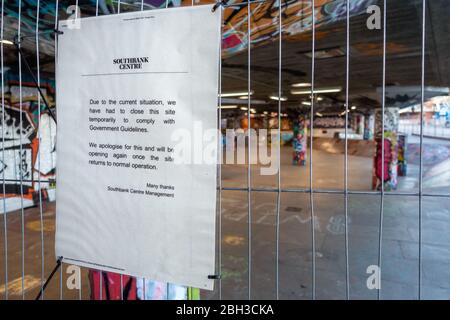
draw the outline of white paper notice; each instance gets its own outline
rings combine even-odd
[[[121,14],[81,19],[79,28],[72,28],[76,24],[65,21],[60,23],[60,30],[64,32],[59,38],[56,76],[58,111],[57,150],[57,204],[56,255],[64,258],[65,263],[212,290],[214,282],[207,277],[215,273],[215,239],[217,144],[217,112],[218,68],[220,44],[220,9],[213,13],[210,5]]]

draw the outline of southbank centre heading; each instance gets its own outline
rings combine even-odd
[[[149,57],[133,57],[131,58],[121,58],[113,59],[113,64],[115,65],[119,65],[119,69],[123,70],[136,69],[142,69],[142,65],[149,62]]]

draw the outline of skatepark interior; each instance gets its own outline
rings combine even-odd
[[[300,89],[311,90],[312,38],[310,1],[287,1],[282,22],[284,32],[279,53],[277,2],[271,1],[251,5],[252,46],[249,54],[247,42],[247,6],[224,8],[224,38],[222,45],[221,127],[224,134],[226,129],[242,129],[245,134],[249,126],[256,130],[281,128],[280,170],[270,175],[261,174],[262,163],[225,163],[220,166],[221,188],[218,192],[217,233],[221,234],[220,247],[221,282],[217,281],[214,291],[201,291],[201,299],[247,299],[250,295],[252,299],[275,299],[277,286],[280,299],[312,299],[312,280],[315,273],[315,299],[346,299],[347,271],[350,299],[419,299],[419,267],[421,299],[450,299],[450,46],[449,31],[450,2],[442,0],[427,1],[425,64],[422,70],[422,0],[387,0],[386,70],[383,74],[383,31],[368,29],[366,7],[377,4],[383,9],[383,1],[351,1],[349,69],[346,64],[346,15],[340,11],[346,1],[316,1],[317,18],[315,30],[314,88],[337,89],[312,95],[294,93]],[[8,292],[8,299],[35,299],[42,283],[54,267],[55,202],[54,191],[57,186],[54,162],[58,151],[45,147],[50,164],[43,174],[45,196],[36,196],[36,186],[27,189],[26,204],[22,210],[18,182],[4,193],[0,222],[0,299]],[[66,287],[68,265],[63,264],[45,290],[44,299],[90,299],[90,291],[86,268],[82,270],[81,290],[72,290]],[[377,170],[377,151],[380,145],[383,75],[385,80],[385,122],[384,133],[396,148],[395,161],[385,165],[393,170],[381,193]],[[52,37],[42,36],[39,70],[55,113],[59,108],[53,97],[55,63]],[[3,44],[5,86],[11,89],[5,93],[5,105],[17,108],[13,87],[18,85],[18,55],[13,46]],[[17,4],[6,2],[4,39],[12,39],[17,31]],[[382,260],[381,291],[369,289],[367,267],[378,264]],[[24,42],[23,50],[34,72],[38,71],[35,42],[32,38]],[[32,90],[23,108],[29,108],[28,117],[37,129],[31,105],[37,100],[37,92]],[[83,16],[95,15],[96,1],[79,2]],[[55,15],[55,3],[42,3],[48,9],[41,17],[50,26]],[[117,1],[101,7],[101,14],[117,13]],[[164,1],[145,0],[145,10],[166,6]],[[124,12],[141,9],[132,1],[122,1]],[[59,15],[64,17],[70,1],[59,1]],[[425,79],[422,131],[421,126],[422,71]],[[53,127],[44,132],[53,138],[56,125],[47,118],[43,123]],[[24,21],[24,29],[32,35],[34,23],[31,18]],[[191,1],[169,2],[169,6],[190,5]],[[349,78],[348,99],[350,105],[346,106],[346,74]],[[32,177],[36,178],[35,165],[30,163]],[[223,154],[227,153],[227,142],[224,138]],[[404,136],[400,152],[397,145]],[[346,211],[348,228],[344,228]],[[273,139],[269,145],[279,146]],[[277,154],[271,154],[276,164]]]

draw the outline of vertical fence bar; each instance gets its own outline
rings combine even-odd
[[[23,183],[22,163],[19,171],[20,179],[20,190],[21,212],[21,278],[21,288],[22,300],[25,300],[25,290],[24,285],[25,279],[25,228],[24,205]],[[19,83],[19,119],[20,127],[23,128],[23,106],[22,83],[22,58],[20,52],[18,52],[18,61]],[[17,32],[18,40],[18,47],[21,48],[21,43],[20,39],[21,35],[21,16],[22,12],[21,7],[22,2],[23,1],[19,0],[18,17],[18,34]],[[19,133],[20,143],[19,142],[20,161],[22,162],[23,153],[22,136],[23,134],[21,129]]]
[[[350,65],[349,67],[350,59],[350,0],[346,0],[346,81],[345,114],[345,159],[344,178],[345,200],[345,254],[346,272],[345,276],[346,280],[346,299],[349,300],[349,261],[348,256],[349,252],[348,235],[348,124],[349,102],[349,73]]]
[[[166,300],[169,300],[169,282],[167,282],[166,285]],[[170,0],[166,0],[165,3],[165,7],[167,10],[168,6],[168,1]]]
[[[79,286],[80,284],[79,293],[79,297],[78,297],[80,301],[82,298],[82,278],[80,273],[80,279]],[[76,21],[79,17],[78,16],[78,11],[79,5],[78,0],[76,0],[75,4],[76,6],[75,17]]]
[[[102,271],[100,270],[98,270],[99,274],[99,300],[102,300],[103,296],[103,288],[102,281],[103,283]],[[95,16],[98,17],[98,16],[99,10],[98,12],[99,6],[99,0],[96,0],[96,5]]]
[[[280,228],[279,224],[280,222],[280,216],[281,194],[281,111],[282,81],[281,69],[282,65],[282,0],[278,0],[279,4],[278,7],[278,27],[279,31],[278,70],[278,129],[277,136],[278,150],[278,154],[277,189],[277,202],[276,209],[277,207],[276,216],[276,299],[279,300],[279,242],[280,234],[279,236]]]
[[[17,178],[17,172],[18,174],[17,165],[18,165],[15,155],[13,161],[15,162],[13,163],[14,169],[14,179],[15,179],[14,183],[16,184],[18,179]],[[16,141],[17,137],[15,137],[15,134],[17,134],[13,131],[11,132],[12,136],[13,144],[13,148],[16,149]],[[19,149],[20,147],[20,142],[19,144]],[[1,38],[3,39],[3,35]],[[19,132],[19,136],[20,138],[20,134]],[[5,168],[4,166],[3,171]],[[11,97],[10,100],[11,102]]]
[[[59,283],[60,287],[60,291],[59,300],[63,300],[63,264],[61,260],[61,264],[59,272],[60,272],[60,281]]]
[[[310,194],[310,209],[311,231],[312,253],[312,299],[315,300],[316,294],[316,276],[315,272],[316,264],[315,232],[315,219],[314,210],[313,187],[313,150],[313,136],[314,104],[314,92],[315,70],[315,0],[312,0],[312,47],[311,70],[311,99],[310,122],[310,163],[310,188],[309,192]]]
[[[63,262],[61,261],[60,269],[59,271],[60,279],[59,284],[60,288],[59,299],[62,300],[63,298]],[[55,65],[55,74],[56,72],[57,61],[58,51],[58,35],[56,32],[54,35],[54,49],[55,55],[54,59]],[[59,7],[59,0],[56,0],[55,9],[55,18],[54,29],[57,30],[59,29],[58,22],[59,17],[58,13]],[[56,106],[56,93],[55,95],[55,108]],[[50,131],[50,136],[51,134],[51,129]]]
[[[381,285],[382,263],[382,245],[383,227],[384,205],[384,173],[385,165],[384,161],[385,157],[385,144],[384,146],[385,137],[384,129],[385,119],[384,118],[386,97],[385,98],[386,82],[386,33],[387,23],[386,19],[387,5],[386,0],[383,0],[383,49],[382,86],[382,102],[381,121],[382,119],[381,129],[382,137],[381,142],[382,146],[381,151],[382,149],[381,180],[381,198],[380,207],[379,230],[379,245],[378,258],[379,276],[379,288],[377,293],[379,301],[381,298]]]
[[[4,230],[4,241],[5,263],[5,300],[8,300],[8,238],[7,223],[6,200],[5,177],[5,169],[2,173],[3,187],[3,208]],[[0,48],[1,82],[1,87],[2,119],[2,162],[5,163],[5,140],[4,136],[5,126],[5,111],[4,88],[4,45],[3,41],[0,44]],[[4,35],[4,0],[1,0],[1,25],[0,36],[2,40]]]
[[[248,155],[247,178],[248,190],[247,197],[248,195],[248,263],[248,300],[251,300],[251,282],[252,256],[252,247],[251,243],[252,237],[252,222],[251,199],[251,146],[252,148],[251,139],[251,26],[250,15],[251,17],[250,2],[247,5],[247,40],[248,44],[247,67],[247,74],[248,72],[247,83],[248,96],[247,103],[247,121],[248,123],[247,128],[248,150],[247,149]]]
[[[38,187],[39,209],[40,226],[41,246],[41,299],[44,300],[44,290],[43,286],[45,281],[45,271],[44,232],[43,212],[42,199],[41,174],[41,108],[41,99],[39,91],[40,85],[40,62],[39,39],[39,33],[40,11],[40,0],[37,1],[36,24],[35,32],[36,54],[36,61],[37,83],[37,94],[38,122],[37,126],[38,130],[37,134],[38,144],[37,160],[38,180]]]
[[[420,301],[422,298],[422,235],[422,227],[423,187],[423,123],[425,96],[424,88],[425,86],[425,52],[426,38],[426,8],[427,0],[422,0],[422,39],[421,62],[421,99],[420,122],[420,131],[419,166],[419,253],[418,286],[418,297]]]
[[[120,299],[123,300],[123,274],[120,274]],[[118,10],[117,14],[120,14],[121,6],[121,1],[119,0],[118,3]]]
[[[142,287],[143,300],[146,300],[146,279],[144,278],[142,278],[143,282]],[[145,10],[144,9],[144,0],[142,0],[141,3],[141,11]]]
[[[219,138],[220,139],[219,146],[219,168],[218,172],[219,194],[219,201],[218,205],[219,209],[218,226],[218,264],[219,286],[219,300],[222,300],[222,177],[223,145],[222,132],[221,128],[222,118],[222,35],[223,13],[224,8],[220,5],[220,29],[219,34],[220,38],[219,51],[219,86],[218,90],[219,104],[219,131],[220,135]],[[194,1],[192,0],[192,6],[194,6]]]

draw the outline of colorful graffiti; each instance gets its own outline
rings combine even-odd
[[[94,270],[89,270],[89,280],[91,295],[91,300],[200,300],[200,289],[194,288],[140,278],[130,277],[126,275],[121,275],[117,273]]]
[[[89,279],[91,295],[91,300],[136,300],[137,296],[136,283],[136,279],[132,277],[111,272],[103,272],[95,270],[89,270]]]
[[[424,143],[421,149],[420,143],[407,143],[407,156],[408,164],[418,167],[420,164],[420,155],[422,152],[423,174],[423,184],[424,188],[448,188],[450,185],[450,145],[443,143]]]
[[[307,131],[307,127],[306,120],[304,116],[299,116],[297,120],[294,123],[294,128],[293,149],[294,147],[293,156],[293,165],[304,166],[306,165]]]
[[[344,117],[332,116],[325,116],[323,117],[316,117],[315,116],[313,126],[314,124],[314,128],[345,128],[345,119]]]
[[[266,1],[264,2],[252,5],[251,12],[251,18],[250,29],[251,37],[250,41],[252,46],[257,46],[268,43],[275,40],[279,34],[278,23],[278,16],[280,1]],[[248,45],[248,11],[247,6],[231,6],[232,10],[225,10],[224,15],[223,52],[224,56],[235,54],[245,49]],[[282,21],[283,26],[282,35],[286,40],[298,40],[302,33],[311,30],[312,22],[312,1],[287,0],[281,3]],[[315,22],[316,28],[345,19],[346,17],[346,0],[317,0],[315,3]],[[355,0],[350,2],[350,15],[353,16],[360,14],[365,13],[367,7],[378,2],[377,0]],[[229,4],[237,3],[242,1],[230,1]]]
[[[370,114],[370,115],[365,116],[364,125],[364,140],[371,140],[374,138],[374,134],[375,118],[374,114]]]
[[[424,143],[422,149],[422,155],[423,165],[426,167],[430,166],[434,166],[450,158],[450,146],[443,144],[438,144]],[[420,164],[420,153],[421,155],[420,143],[409,143],[408,146],[408,159],[411,164],[418,165]]]
[[[384,191],[396,190],[398,183],[397,176],[398,178],[398,151],[399,147],[398,138],[398,127],[399,115],[398,108],[385,108],[384,113],[384,174],[382,168],[382,130],[382,109],[377,109],[375,113],[375,130],[377,146],[376,154],[374,160],[373,188],[379,190],[381,189],[381,185],[384,184]],[[384,176],[384,181],[381,180]]]
[[[21,25],[21,34],[29,36],[36,33],[37,5],[38,1],[34,0],[10,0],[5,3],[5,9],[4,14],[5,18],[4,29],[4,38],[13,40],[18,31],[19,11],[19,6],[21,5],[20,15]],[[55,29],[56,3],[58,3],[58,16],[59,20],[65,20],[76,11],[67,10],[70,6],[75,4],[75,1],[65,0],[55,1],[39,0],[39,32],[46,31]],[[54,55],[54,34],[42,32],[39,36],[40,50],[42,54]],[[118,1],[108,0],[98,0],[98,15],[114,14],[118,12]],[[95,16],[97,3],[97,0],[79,0],[78,4],[80,8],[80,17]],[[122,0],[120,12],[136,11],[141,10],[141,1],[129,0]],[[162,8],[166,6],[166,0],[145,0],[142,4],[144,10],[158,8]],[[23,39],[23,49],[35,50],[36,45],[34,37],[30,37]],[[170,6],[181,6],[183,1],[179,0],[168,0]]]
[[[143,300],[200,300],[200,290],[197,288],[193,288],[169,283],[149,280],[150,279],[137,278],[137,293],[138,299]]]
[[[381,139],[377,139],[377,144],[376,155],[374,159],[374,165],[373,190],[381,190],[382,183],[384,186],[384,190],[387,191],[396,190],[398,182],[397,179],[397,143],[390,138],[386,138],[384,141],[384,159],[382,156],[382,144]],[[384,161],[384,167],[383,164],[383,159]],[[382,181],[384,177],[384,181]]]
[[[16,80],[7,74],[4,114],[0,109],[0,117],[5,120],[0,125],[4,138],[1,143],[3,148],[0,157],[0,177],[5,179],[5,206],[7,212],[19,209],[22,205],[26,207],[32,206],[41,200],[45,201],[54,199],[56,155],[55,147],[56,139],[56,124],[46,111],[41,100],[40,113],[38,105],[37,90],[31,82],[23,81],[21,91]],[[42,88],[48,101],[53,104],[54,89],[47,81]],[[4,211],[4,207],[0,205],[0,212]],[[20,100],[20,91],[23,95]]]
[[[4,34],[4,38],[12,40],[18,34],[19,16],[19,5],[21,4],[20,20],[21,22],[21,35],[33,35],[36,31],[37,0],[11,0],[5,3],[4,10],[5,23]],[[54,1],[45,1],[40,1],[39,11],[40,9],[39,20],[39,30],[50,30],[54,29],[55,22],[56,2]],[[39,36],[40,46],[42,53],[50,55],[54,54],[54,36],[50,33],[44,33]],[[35,50],[36,45],[34,37],[23,38],[23,49]],[[65,10],[67,7],[61,4],[61,9]]]
[[[407,136],[403,134],[399,134],[398,137],[398,176],[406,176],[407,174]]]
[[[244,2],[232,0],[228,2],[229,6],[224,12],[223,55],[227,56],[235,54],[245,49],[248,45],[247,34],[247,6],[232,6],[233,3]],[[267,1],[252,5],[251,24],[251,46],[257,46],[269,43],[275,40],[279,33],[278,22],[279,1],[267,0]],[[287,0],[282,2],[283,37],[289,40],[297,40],[301,38],[303,33],[311,29],[312,21],[312,8],[311,1],[293,0]],[[5,24],[4,37],[12,40],[17,33],[19,14],[19,3],[21,3],[21,34],[33,35],[36,30],[36,22],[37,0],[12,0],[5,3]],[[315,21],[317,28],[346,18],[346,0],[315,0]],[[53,30],[55,25],[56,7],[56,1],[41,0],[39,8],[39,30]],[[141,3],[144,10],[148,10],[156,8],[162,8],[166,6],[166,0],[146,0],[142,1],[128,0],[121,0],[120,13],[141,10]],[[350,15],[353,16],[365,13],[367,7],[378,2],[378,0],[352,0],[350,4]],[[49,55],[54,55],[54,35],[50,33],[43,33],[39,37],[40,41],[41,53]],[[114,14],[118,12],[118,1],[106,0],[98,0],[98,15]],[[97,0],[79,0],[80,17],[95,16]],[[76,2],[63,0],[58,2],[58,16],[60,20],[66,19],[72,12],[67,12],[67,8]],[[188,6],[192,4],[192,0],[167,0],[168,7]],[[23,48],[34,50],[36,45],[34,37],[30,37],[23,42]],[[213,0],[195,1],[195,5],[214,3]]]
[[[396,132],[398,131],[399,123],[399,108],[391,107],[384,109],[384,131],[387,132],[391,131],[392,132]],[[381,115],[382,111],[381,109],[377,109],[375,113],[375,137],[380,138],[382,134],[382,117]]]

